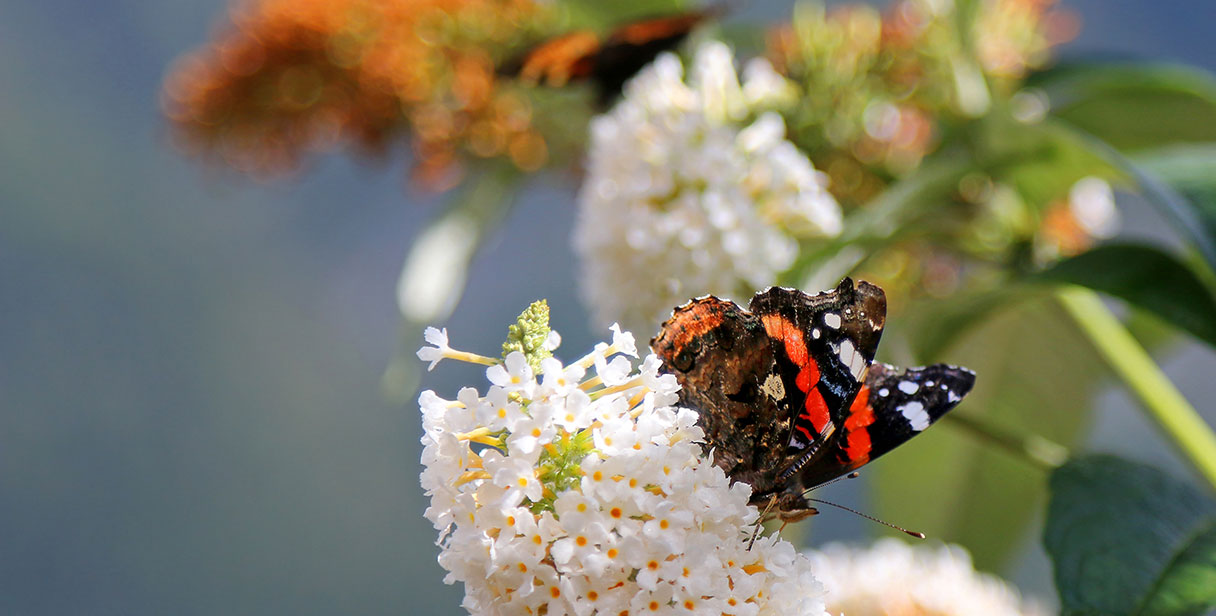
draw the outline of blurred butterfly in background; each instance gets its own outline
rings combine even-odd
[[[620,93],[625,83],[661,53],[675,48],[701,23],[722,13],[724,9],[720,6],[702,10],[641,19],[619,25],[604,38],[589,30],[579,30],[558,36],[541,43],[500,67],[500,74],[515,77],[526,83],[560,87],[569,83],[590,82],[596,90],[597,104],[603,108],[608,107]]]

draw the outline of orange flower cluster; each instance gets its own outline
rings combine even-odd
[[[533,110],[528,97],[518,89],[504,87],[496,80],[495,67],[505,53],[535,35],[536,29],[551,18],[550,10],[530,0],[259,0],[232,8],[231,23],[211,44],[180,59],[165,84],[164,105],[184,149],[218,156],[243,172],[272,173],[296,168],[304,155],[351,142],[372,153],[382,152],[399,137],[409,135],[415,156],[415,180],[429,189],[446,189],[457,179],[460,160],[467,154],[484,158],[506,156],[524,171],[540,168],[548,159],[547,143],[532,126]]]

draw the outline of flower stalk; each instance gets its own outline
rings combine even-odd
[[[1212,489],[1216,491],[1216,435],[1143,348],[1103,303],[1095,292],[1079,287],[1069,287],[1056,292],[1060,303],[1110,366],[1136,397],[1147,414],[1170,440],[1175,443],[1184,457],[1200,474]]]

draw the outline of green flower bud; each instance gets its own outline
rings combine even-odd
[[[518,351],[524,354],[534,373],[539,373],[541,363],[544,359],[552,356],[551,350],[545,346],[550,334],[549,315],[549,308],[546,300],[542,299],[531,304],[518,318],[516,324],[509,326],[507,340],[503,344],[502,356],[505,358],[511,352]]]

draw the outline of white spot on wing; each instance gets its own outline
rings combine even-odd
[[[855,379],[860,380],[867,366],[865,359],[859,352],[855,352],[853,358],[853,362],[850,366],[851,373]]]
[[[919,389],[919,385],[912,381],[901,381],[898,385],[898,389],[902,392],[909,395],[915,394]]]
[[[840,315],[830,312],[825,314],[823,318],[825,325],[834,329],[839,329],[842,323]]]
[[[912,430],[919,432],[930,426],[931,420],[922,403],[918,401],[911,401],[897,408],[897,409],[907,420],[911,426]]]
[[[821,336],[821,332],[819,328],[814,328],[812,331],[812,338],[815,339],[819,339]]]
[[[853,358],[855,354],[855,348],[853,344],[850,340],[847,339],[842,341],[839,347],[838,355],[843,365],[851,367],[853,362]]]
[[[954,391],[948,391],[947,398],[948,402],[952,404],[961,401],[962,398]]]

